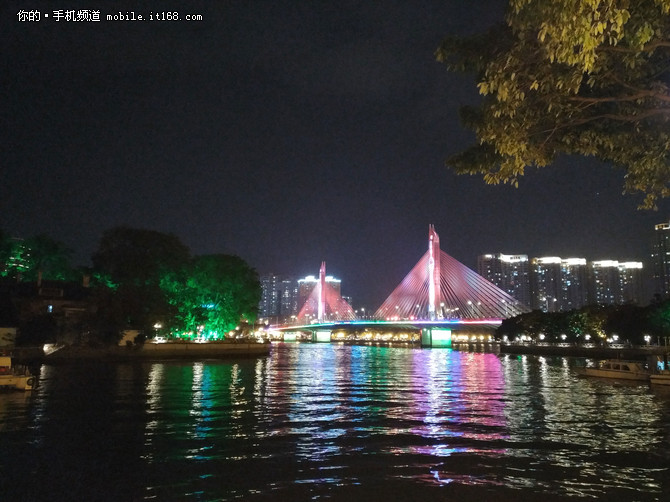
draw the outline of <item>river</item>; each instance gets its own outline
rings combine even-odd
[[[269,356],[249,359],[96,364],[42,365],[39,388],[31,393],[0,393],[0,493],[3,500],[125,501],[130,500],[274,500],[289,501],[310,500],[379,501],[414,500],[464,501],[511,500],[670,500],[670,390],[578,377],[573,370],[580,360],[560,357],[522,356],[449,350],[327,344],[274,344]]]

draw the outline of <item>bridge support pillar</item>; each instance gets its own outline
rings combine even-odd
[[[312,342],[318,343],[322,342],[329,343],[331,340],[331,336],[332,332],[329,330],[315,330],[312,334]]]
[[[298,338],[298,333],[296,332],[284,332],[283,334],[282,341],[287,342],[296,342]]]
[[[436,348],[441,347],[451,348],[452,344],[452,333],[451,329],[435,327],[422,328],[421,335],[421,347],[432,347]]]

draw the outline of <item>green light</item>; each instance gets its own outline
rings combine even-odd
[[[426,328],[422,329],[422,346],[435,347],[446,347],[448,348],[452,346],[452,329],[433,327],[431,328]]]
[[[178,332],[188,332],[188,336],[177,335],[178,338],[205,340],[218,340],[226,338],[224,333],[229,333],[239,324],[241,319],[253,321],[260,296],[260,284],[257,279],[257,274],[238,258],[225,255],[196,256],[182,271],[166,273],[161,279],[160,285],[174,311],[172,330]]]

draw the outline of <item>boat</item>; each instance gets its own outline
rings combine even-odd
[[[650,376],[650,383],[653,385],[661,385],[670,386],[670,370],[661,370],[656,373],[652,373]]]
[[[30,373],[26,367],[17,367],[13,366],[11,357],[7,356],[0,356],[0,387],[26,391],[31,390],[36,386],[37,378]]]
[[[605,378],[611,378],[624,380],[645,381],[649,381],[651,374],[644,363],[636,361],[614,360],[604,360],[599,362],[597,366],[593,367],[585,367],[577,369],[578,374],[585,376],[589,376]]]

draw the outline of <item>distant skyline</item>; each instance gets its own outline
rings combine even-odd
[[[260,273],[317,275],[321,261],[326,261],[328,273],[342,280],[344,294],[371,308],[379,306],[425,252],[428,224],[435,224],[444,251],[475,271],[478,254],[497,253],[643,261],[648,269],[654,225],[670,220],[670,201],[661,200],[658,212],[637,210],[641,197],[622,194],[623,172],[589,158],[561,158],[551,167],[529,170],[518,188],[486,185],[480,177],[456,176],[443,164],[446,158],[474,139],[459,123],[458,109],[479,100],[474,80],[452,73],[435,61],[434,52],[445,35],[475,33],[502,19],[507,1],[327,2],[204,1],[160,2],[160,9],[202,15],[203,21],[66,23],[43,17],[39,23],[19,23],[18,10],[100,9],[102,13],[156,11],[156,3],[141,1],[70,3],[7,1],[0,6],[0,52],[2,168],[0,172],[0,228],[19,237],[47,233],[76,251],[76,264],[86,264],[104,231],[120,224],[176,234],[195,254],[224,253],[239,255]]]

